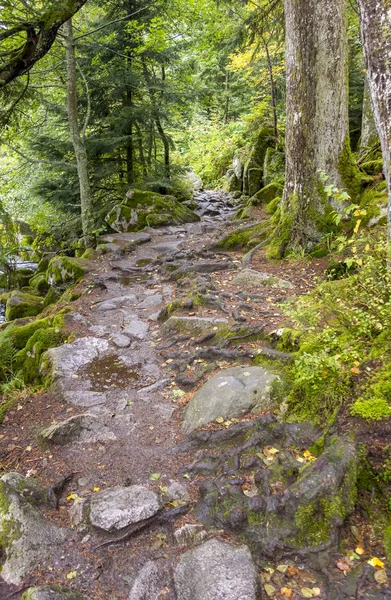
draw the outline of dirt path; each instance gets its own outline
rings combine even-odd
[[[241,253],[215,253],[209,250],[210,244],[233,226],[226,221],[233,209],[226,206],[224,196],[204,197],[201,211],[204,215],[201,223],[147,231],[151,239],[121,257],[111,253],[92,263],[92,270],[80,287],[88,291],[72,304],[74,311],[67,318],[67,328],[75,333],[70,352],[58,363],[55,392],[37,394],[24,400],[9,413],[0,428],[4,471],[14,470],[37,478],[47,487],[63,477],[72,475],[61,495],[58,510],[45,509],[45,517],[63,527],[73,528],[73,533],[64,547],[45,565],[41,564],[29,577],[26,585],[48,583],[74,588],[95,600],[125,600],[137,574],[146,560],[163,561],[169,570],[185,549],[174,540],[173,532],[186,523],[195,523],[193,511],[158,523],[120,544],[98,547],[109,539],[88,528],[79,517],[83,501],[108,488],[143,484],[163,497],[173,483],[186,487],[185,504],[191,507],[198,494],[197,478],[190,480],[185,467],[195,459],[191,453],[173,454],[174,448],[185,439],[181,431],[183,407],[201,385],[216,372],[236,362],[222,355],[214,360],[194,358],[193,353],[212,344],[212,340],[197,341],[197,336],[163,336],[158,313],[175,300],[183,301],[178,315],[227,319],[230,326],[242,333],[243,326],[268,334],[285,320],[278,304],[291,295],[304,292],[314,286],[325,266],[322,261],[267,264],[260,254],[251,267],[288,280],[294,285],[292,289],[271,288],[264,292],[242,297],[243,290],[231,284],[240,265]],[[53,423],[61,422],[77,415],[88,415],[88,424],[77,438],[64,445],[54,444],[45,447],[38,443],[37,432]],[[321,577],[301,566],[291,573],[291,587],[302,588],[319,586],[319,597],[328,597]],[[245,337],[225,349],[243,353],[242,364],[249,364],[251,353],[263,345],[262,340]],[[203,264],[200,272],[189,271],[183,280],[172,276],[176,269]],[[209,300],[199,305],[189,303],[190,290],[206,294]],[[133,236],[114,235],[111,241],[121,247]],[[0,584],[0,597],[4,598],[18,588]],[[173,498],[167,509],[180,509],[181,502]],[[169,583],[162,598],[175,598]]]

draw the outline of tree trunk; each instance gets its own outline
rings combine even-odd
[[[72,21],[70,18],[65,25],[66,33],[66,47],[67,81],[68,117],[72,142],[76,158],[77,168],[80,190],[81,216],[82,226],[85,246],[90,248],[93,244],[93,218],[92,197],[89,179],[88,168],[88,159],[85,144],[84,135],[82,135],[78,122],[77,70]]]
[[[366,152],[367,149],[377,141],[379,137],[371,105],[370,93],[367,79],[365,79],[363,106],[362,126],[361,135],[360,153],[361,155]]]
[[[375,121],[379,133],[383,157],[383,166],[388,188],[388,234],[389,248],[391,243],[391,117],[391,19],[390,0],[358,0],[360,14],[362,38],[367,71],[367,78]]]
[[[134,162],[133,139],[133,122],[131,117],[132,105],[132,92],[129,88],[125,94],[125,105],[129,112],[128,121],[126,131],[128,138],[126,145],[126,155],[127,177],[127,182],[130,186],[134,181]]]
[[[319,176],[320,171],[326,172],[328,183],[346,189],[353,198],[359,191],[360,182],[351,156],[348,121],[348,87],[347,74],[348,56],[345,0],[285,0],[287,72],[286,180],[279,227],[280,239],[275,241],[275,253],[283,254],[287,247],[294,249],[302,248],[309,250],[320,240],[330,206]]]

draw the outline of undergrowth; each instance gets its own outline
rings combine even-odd
[[[364,234],[353,241],[354,246],[350,245],[350,257],[344,260],[354,265],[354,273],[341,280],[323,282],[311,293],[285,306],[285,311],[301,334],[301,346],[287,372],[287,381],[289,386],[288,403],[290,419],[310,419],[321,424],[333,420],[340,408],[350,402],[350,414],[373,420],[378,420],[391,416],[391,273],[387,266],[387,259],[385,234],[380,233],[370,238]]]

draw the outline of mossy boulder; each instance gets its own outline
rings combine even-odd
[[[164,196],[160,194],[152,192],[136,190],[130,190],[127,194],[126,198],[122,203],[115,206],[106,217],[107,223],[111,226],[113,230],[120,233],[140,230],[148,226],[154,227],[164,225],[172,225],[199,221],[200,219],[194,212],[184,205],[179,202],[174,196]]]
[[[29,283],[30,279],[34,276],[35,272],[33,269],[25,268],[19,268],[15,273],[15,281],[16,287],[20,288],[19,289],[29,285]]]
[[[285,178],[285,154],[273,148],[269,147],[266,152],[264,164],[263,175],[263,182],[265,186],[266,186],[272,183],[276,183],[284,186]]]
[[[41,259],[38,264],[37,271],[37,273],[42,273],[46,272],[48,267],[51,260],[52,259],[56,257],[56,253],[46,253]]]
[[[235,230],[217,242],[215,247],[226,249],[241,249],[258,244],[265,235],[265,228],[263,224],[257,224],[247,227],[242,227]]]
[[[8,322],[16,319],[38,315],[44,308],[43,300],[41,297],[19,291],[13,291],[7,301],[6,306],[6,318]]]
[[[268,204],[278,197],[282,197],[283,191],[283,186],[277,183],[271,183],[263,188],[250,198],[250,203],[251,201],[254,205],[261,204]]]
[[[49,559],[53,552],[59,548],[60,544],[64,543],[68,536],[66,531],[46,521],[37,507],[33,497],[28,497],[19,489],[21,484],[20,479],[17,480],[17,484],[14,488],[14,482],[5,476],[0,481],[0,553],[2,557],[2,565],[1,576],[7,582],[18,586],[29,572],[39,564]]]
[[[226,181],[223,186],[225,191],[234,193],[235,192],[240,192],[242,189],[242,180],[238,178],[234,171],[233,170],[229,170],[226,175]]]
[[[40,361],[42,354],[51,348],[57,347],[65,340],[65,336],[59,328],[53,327],[42,329],[38,329],[29,339],[24,349],[20,350],[15,357],[15,369],[20,371],[24,382],[27,384],[35,382],[39,373]]]
[[[262,187],[262,182],[263,170],[259,168],[252,168],[247,171],[248,185],[248,196],[253,197]]]
[[[59,256],[50,260],[47,271],[47,281],[52,286],[60,286],[64,284],[68,284],[73,283],[81,279],[86,274],[87,270],[84,261],[80,259],[71,258],[66,256]]]
[[[29,284],[30,288],[34,289],[39,294],[46,294],[50,287],[45,274],[41,272],[35,275],[30,279],[29,280]]]

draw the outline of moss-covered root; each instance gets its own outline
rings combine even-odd
[[[238,249],[245,249],[256,245],[264,239],[266,235],[266,228],[265,223],[258,223],[253,225],[239,228],[218,241],[214,247],[229,250]]]

